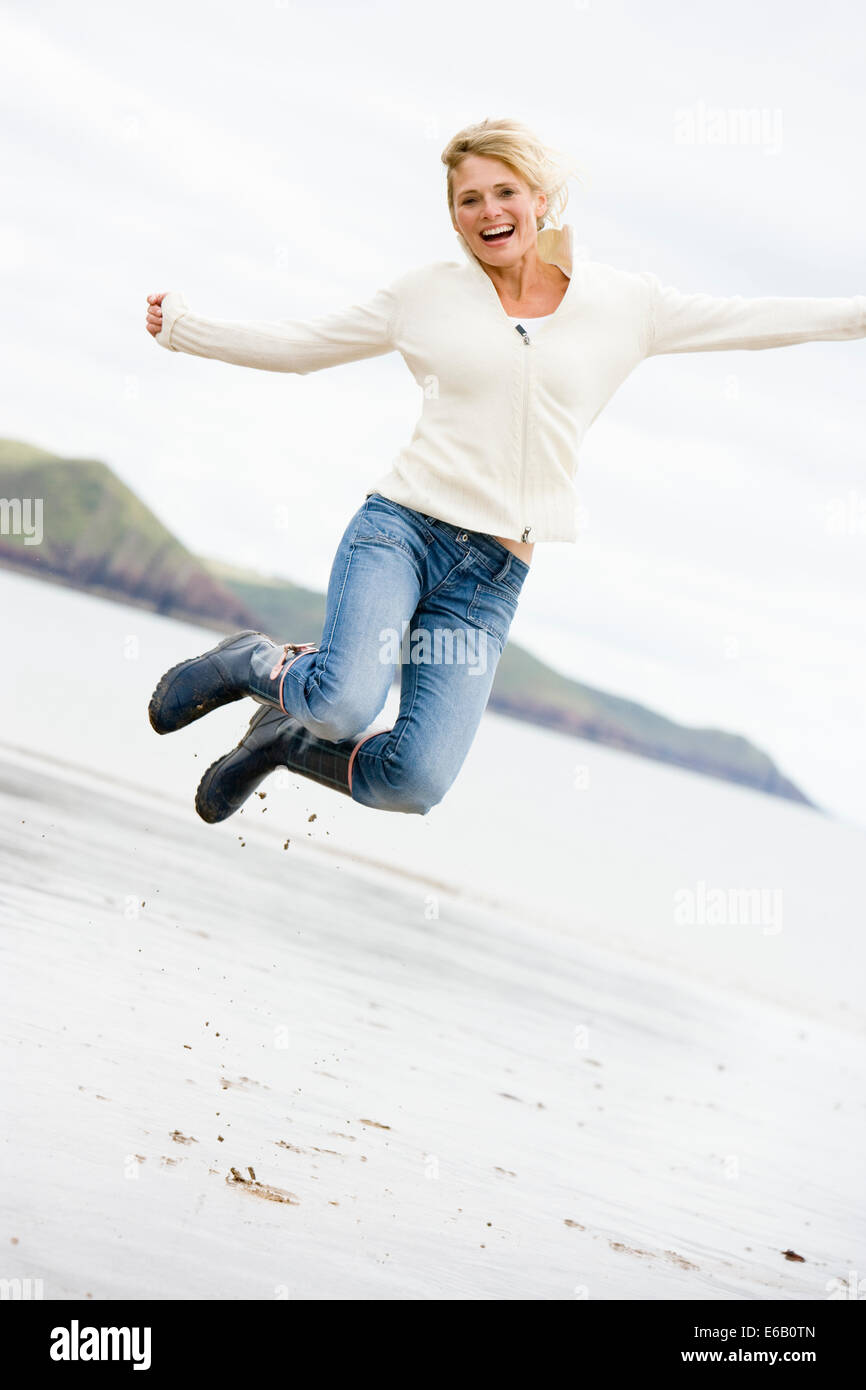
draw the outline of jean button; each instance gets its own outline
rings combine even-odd
[[[459,532],[457,539],[460,541],[464,542],[468,540],[468,533],[464,532]]]

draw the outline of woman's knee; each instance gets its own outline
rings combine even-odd
[[[319,737],[332,742],[338,742],[357,737],[365,731],[381,710],[385,700],[377,695],[373,698],[365,697],[359,691],[324,689],[320,686],[314,686],[307,694],[307,705],[312,723],[305,721],[309,729]]]
[[[385,763],[386,785],[384,792],[385,808],[410,814],[427,815],[431,809],[442,801],[454,780],[441,765],[432,765],[396,759]]]

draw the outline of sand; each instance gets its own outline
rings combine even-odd
[[[609,950],[575,930],[473,901],[465,883],[459,889],[365,866],[333,842],[330,792],[312,825],[308,785],[271,800],[218,827],[203,827],[180,800],[134,781],[6,745],[0,748],[3,991],[2,1036],[5,1107],[1,1235],[4,1278],[41,1279],[44,1298],[819,1299],[843,1295],[865,1265],[861,1188],[865,1064],[860,1030],[702,977],[617,937]]]

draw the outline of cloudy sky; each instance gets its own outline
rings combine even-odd
[[[440,151],[457,128],[486,116],[512,115],[573,156],[580,169],[566,212],[582,255],[632,269],[650,269],[681,289],[722,295],[847,296],[866,292],[866,187],[862,178],[866,12],[856,0],[827,0],[818,11],[785,3],[574,0],[533,5],[455,3],[154,0],[136,7],[85,0],[75,6],[31,0],[0,5],[3,322],[0,435],[109,463],[191,548],[323,589],[345,523],[409,435],[421,403],[417,387],[397,354],[294,379],[164,352],[143,329],[147,292],[180,288],[195,311],[223,318],[309,317],[368,297],[406,268],[459,254],[447,214]],[[866,826],[866,652],[866,339],[768,350],[667,355],[641,363],[594,425],[582,449],[578,478],[585,527],[577,545],[540,544],[511,635],[561,670],[693,724],[736,730],[765,748],[811,796],[840,816]]]

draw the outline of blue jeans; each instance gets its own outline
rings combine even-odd
[[[357,739],[383,709],[398,666],[400,670],[400,711],[394,726],[365,736],[354,748],[350,766],[349,795],[367,807],[424,815],[444,797],[464,762],[480,722],[529,567],[488,534],[467,531],[371,493],[351,519],[338,546],[330,575],[324,627],[318,648],[295,657],[284,671],[281,694],[283,708],[315,735],[330,742]]]

